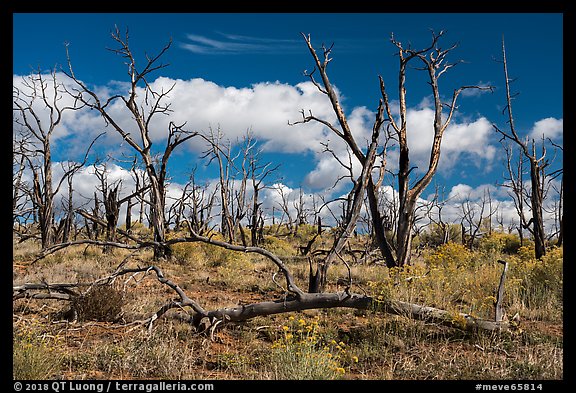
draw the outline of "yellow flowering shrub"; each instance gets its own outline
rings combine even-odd
[[[467,313],[475,317],[490,319],[494,318],[494,308],[496,300],[496,294],[503,268],[497,261],[503,259],[510,263],[506,278],[503,305],[510,315],[520,311],[525,315],[532,310],[538,310],[536,317],[557,319],[561,310],[563,277],[562,270],[562,248],[550,248],[542,260],[535,260],[533,246],[520,247],[516,255],[507,255],[498,251],[488,252],[481,250],[470,251],[460,244],[448,243],[424,254],[422,259],[414,260],[412,265],[388,270],[388,275],[377,281],[368,281],[368,290],[376,304],[390,300],[398,300],[435,307],[453,312]],[[505,239],[500,244],[506,246],[506,237],[498,235],[494,238]]]
[[[459,243],[448,242],[432,250],[425,256],[425,260],[429,267],[438,267],[449,268],[463,266],[470,264],[473,260],[474,254],[467,249],[466,247]]]
[[[13,338],[13,379],[28,380],[45,380],[53,378],[55,373],[58,369],[62,360],[62,356],[55,351],[54,341],[57,339],[39,336],[34,326],[24,328],[14,331]]]
[[[333,340],[327,340],[320,332],[318,317],[311,319],[297,318],[290,316],[285,324],[281,326],[278,338],[273,342],[271,355],[272,365],[277,379],[339,379],[345,374],[346,370],[345,364],[358,362],[358,357],[347,353],[346,343]]]

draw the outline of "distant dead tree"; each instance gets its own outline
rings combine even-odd
[[[208,160],[207,166],[213,163],[218,167],[219,177],[218,183],[220,207],[220,231],[230,243],[234,243],[239,233],[243,245],[248,245],[242,223],[246,219],[251,230],[251,241],[253,245],[258,243],[258,232],[263,223],[262,212],[260,208],[259,194],[261,190],[268,187],[263,181],[272,173],[277,170],[278,166],[272,167],[272,163],[262,163],[256,140],[251,132],[247,131],[241,140],[234,147],[230,140],[225,140],[223,131],[218,127],[215,132],[211,127],[208,134],[201,134],[202,138],[208,142],[209,147],[204,152],[202,158]]]
[[[546,237],[544,229],[543,206],[546,190],[546,168],[551,164],[550,160],[546,158],[546,150],[544,137],[542,139],[541,150],[540,154],[536,152],[536,143],[534,139],[529,137],[522,139],[516,130],[512,108],[512,101],[515,95],[512,95],[510,85],[511,80],[509,77],[504,38],[502,40],[502,60],[505,85],[506,105],[504,111],[507,112],[509,131],[504,131],[495,124],[493,124],[493,128],[502,136],[501,141],[505,140],[509,140],[518,147],[521,155],[527,160],[530,167],[530,189],[529,206],[531,213],[531,217],[527,220],[520,217],[520,224],[524,228],[529,230],[534,240],[535,246],[535,257],[539,259],[546,254]],[[515,194],[520,192],[519,188],[524,189],[524,183],[519,183],[511,189]],[[510,163],[511,149],[507,149],[508,162]],[[509,166],[509,173],[511,178],[513,176]],[[519,199],[517,194],[516,196],[516,204]],[[520,181],[517,176],[516,182]],[[520,162],[522,162],[522,158],[519,158]]]
[[[275,235],[279,235],[281,229],[283,225],[288,229],[288,234],[293,234],[294,226],[294,220],[293,215],[291,211],[291,206],[289,198],[289,193],[285,189],[284,185],[280,184],[276,184],[274,189],[280,197],[281,201],[277,203],[278,207],[282,214],[281,213],[280,222],[279,220]]]
[[[521,247],[524,243],[524,229],[529,227],[525,211],[525,204],[529,204],[529,195],[527,195],[525,186],[524,185],[524,176],[525,172],[524,167],[524,157],[521,155],[516,155],[516,164],[512,163],[514,155],[512,146],[508,144],[504,144],[504,148],[506,153],[507,163],[507,175],[504,175],[505,182],[501,186],[509,189],[508,194],[512,199],[518,218],[518,226],[516,226],[516,230],[518,233]]]
[[[556,227],[556,231],[549,237],[556,237],[557,241],[556,244],[559,248],[563,242],[563,198],[564,194],[563,179],[563,167],[549,174],[548,178],[549,182],[556,179],[556,178],[560,177],[560,185],[558,186],[552,183],[552,187],[558,195],[558,200],[554,204],[554,211],[553,211],[555,222]],[[550,140],[549,140],[552,145],[559,150],[563,151],[563,146],[557,144]]]
[[[96,187],[102,193],[102,202],[104,206],[104,211],[106,226],[106,241],[112,242],[116,241],[116,229],[119,218],[120,203],[119,202],[119,189],[121,186],[121,180],[114,181],[109,185],[108,176],[109,173],[106,162],[99,165],[97,164],[94,165],[95,175],[99,181],[100,185]],[[105,253],[112,253],[113,248],[105,245],[104,250]]]
[[[135,202],[132,203],[131,199],[128,201],[126,217],[126,230],[130,232],[132,225],[131,208],[139,203],[139,209],[138,222],[143,225],[144,223],[144,216],[146,208],[149,204],[149,197],[147,200],[147,196],[149,193],[150,183],[146,175],[146,171],[142,169],[138,159],[138,154],[135,153],[130,170],[130,175],[134,182],[135,186],[134,195],[135,193]]]
[[[46,248],[55,243],[54,199],[62,183],[72,172],[66,172],[55,187],[53,183],[53,164],[51,147],[52,139],[56,130],[61,126],[62,118],[66,112],[77,111],[83,107],[82,103],[74,100],[67,104],[64,99],[65,87],[54,69],[45,74],[40,69],[21,79],[21,86],[13,86],[13,122],[20,127],[14,131],[21,134],[29,147],[29,152],[20,151],[27,163],[32,175],[32,198],[34,207],[37,212],[42,248]]]
[[[28,137],[19,133],[15,133],[13,141],[13,153],[12,157],[13,167],[13,197],[12,201],[13,225],[14,233],[20,237],[22,242],[33,236],[28,229],[31,224],[37,224],[36,208],[33,202],[33,191],[28,183],[23,178],[24,172],[27,166],[28,157],[33,150],[28,141]]]
[[[375,159],[369,158],[370,147],[365,151],[354,137],[346,116],[327,74],[327,68],[331,58],[332,47],[322,46],[322,61],[313,46],[309,35],[303,35],[315,64],[314,71],[305,73],[320,92],[328,96],[338,121],[339,127],[302,110],[303,119],[296,123],[317,122],[325,126],[343,141],[368,174],[366,188],[377,242],[388,267],[410,265],[410,255],[416,204],[419,197],[432,180],[439,163],[441,140],[457,107],[457,99],[461,92],[467,89],[493,89],[488,86],[463,86],[453,91],[451,103],[442,102],[438,83],[440,76],[458,63],[446,63],[447,56],[457,45],[453,45],[447,49],[441,49],[438,42],[445,32],[436,33],[432,33],[432,44],[423,50],[415,50],[410,45],[406,47],[392,36],[391,43],[396,46],[399,60],[398,84],[399,100],[399,123],[393,116],[394,109],[389,101],[383,78],[379,77],[381,96],[372,133],[372,139],[375,143],[374,150]],[[411,61],[420,61],[421,65],[415,69],[427,72],[434,103],[434,135],[428,168],[422,176],[414,182],[410,176],[415,167],[410,166],[407,132],[406,72]],[[386,168],[386,148],[379,145],[379,137],[380,129],[385,122],[389,125],[386,141],[394,138],[399,148],[399,170],[397,175],[399,196],[398,219],[396,228],[395,255],[388,241],[384,227],[384,219],[378,208],[380,188]],[[373,175],[377,155],[380,162],[375,181]],[[316,81],[314,76],[317,70],[321,74],[322,84]],[[364,187],[359,187],[360,194],[354,197],[363,200]],[[444,107],[448,107],[448,114],[443,114]],[[351,217],[354,223],[357,218]]]
[[[223,144],[223,134],[218,126],[216,134],[210,126],[210,133],[205,138],[210,145],[210,148],[204,152],[203,158],[209,158],[208,166],[215,159],[219,172],[220,203],[221,207],[221,219],[220,232],[231,242],[235,241],[233,232],[234,228],[232,216],[230,209],[230,186],[231,176],[230,141],[225,147]]]
[[[71,95],[85,106],[98,111],[108,126],[112,127],[139,155],[144,165],[147,176],[150,183],[150,218],[154,233],[154,241],[160,246],[154,248],[154,258],[157,259],[171,256],[171,250],[165,246],[165,194],[168,161],[175,148],[199,133],[185,130],[185,123],[179,125],[170,120],[167,129],[167,141],[163,152],[156,165],[152,149],[153,145],[151,134],[152,119],[159,115],[167,115],[171,112],[169,103],[164,102],[175,86],[157,91],[152,88],[148,81],[150,74],[167,66],[158,62],[171,46],[171,41],[163,47],[156,56],[146,56],[146,61],[144,67],[140,68],[130,48],[128,30],[123,38],[117,26],[111,35],[118,47],[110,50],[124,59],[128,67],[129,83],[129,92],[127,96],[116,94],[109,97],[103,97],[94,90],[90,88],[75,75],[67,46],[66,48],[68,67],[67,75],[75,82],[76,87],[68,91]],[[135,134],[124,128],[109,110],[110,106],[120,100],[131,114],[137,130],[139,138],[135,139]]]
[[[263,240],[264,221],[263,212],[261,208],[262,204],[260,200],[260,192],[265,189],[271,187],[268,183],[270,176],[279,169],[280,165],[274,165],[270,162],[261,162],[261,150],[251,150],[249,154],[249,175],[252,188],[251,212],[250,217],[251,239],[251,245],[255,247]]]
[[[470,195],[463,199],[460,205],[460,219],[462,242],[467,248],[472,249],[477,239],[486,234],[490,234],[492,218],[498,211],[498,205],[493,205],[489,189],[484,191],[482,198],[476,202],[471,201]]]
[[[63,210],[64,213],[55,235],[55,239],[59,242],[68,242],[75,222],[76,210],[73,203],[74,197],[73,179],[75,174],[82,168],[85,166],[89,154],[87,153],[82,163],[78,163],[72,162],[60,163],[66,180],[68,193],[66,198],[62,200]],[[102,134],[101,134],[91,143],[88,153],[94,143]]]
[[[166,217],[167,229],[172,225],[175,230],[179,230],[181,228],[182,220],[185,219],[184,213],[188,199],[190,198],[190,193],[191,183],[189,180],[184,186],[182,190],[182,194],[178,197],[167,197],[173,201],[170,205],[167,212]]]
[[[423,214],[428,218],[428,223],[426,234],[422,236],[426,239],[426,245],[431,246],[436,246],[446,244],[449,242],[458,242],[461,237],[460,232],[456,230],[456,224],[447,221],[443,211],[450,201],[451,198],[445,198],[443,189],[441,190],[439,186],[436,186],[434,196],[425,203],[426,208]]]
[[[187,221],[194,231],[200,235],[204,235],[210,230],[210,226],[213,219],[213,215],[212,211],[218,190],[216,186],[211,190],[210,184],[198,185],[195,181],[194,171],[190,179],[192,187],[188,204],[188,215]]]

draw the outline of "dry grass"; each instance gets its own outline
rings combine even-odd
[[[353,291],[419,303],[489,318],[493,316],[493,296],[503,267],[495,261],[500,257],[510,262],[504,304],[509,316],[519,312],[522,329],[515,333],[468,333],[398,316],[347,309],[317,310],[255,318],[241,324],[228,324],[216,332],[214,340],[194,330],[190,325],[171,318],[156,321],[150,333],[143,327],[122,324],[148,317],[175,295],[152,276],[142,274],[116,281],[112,290],[121,297],[122,320],[107,317],[119,310],[72,323],[56,321],[55,316],[70,306],[54,300],[19,300],[14,303],[14,379],[72,378],[77,379],[382,379],[491,379],[507,380],[563,379],[562,266],[562,249],[553,249],[543,261],[532,260],[529,248],[514,249],[512,242],[489,239],[473,253],[455,244],[427,250],[405,270],[388,269],[379,264],[355,263],[350,259]],[[207,309],[280,298],[284,291],[270,280],[277,269],[260,256],[230,252],[199,244],[182,244],[175,247],[174,260],[160,264],[166,276],[180,285],[189,295]],[[84,282],[107,276],[130,253],[122,249],[108,256],[95,247],[71,247],[33,265],[29,263],[38,248],[33,242],[14,245],[14,285],[26,282]],[[309,263],[296,255],[297,246],[305,243],[307,232],[301,231],[298,239],[267,237],[266,245],[292,258],[285,258],[299,284],[305,289]],[[347,277],[349,271],[342,262],[330,269],[329,290],[338,290],[337,279]],[[151,251],[132,254],[130,262],[142,266],[151,263]],[[106,306],[115,297],[103,292],[90,301]],[[316,246],[325,247],[331,240],[327,234]],[[356,239],[359,248],[364,239]]]

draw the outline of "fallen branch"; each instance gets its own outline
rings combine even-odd
[[[379,301],[369,296],[346,292],[326,293],[303,293],[298,296],[292,295],[283,299],[222,308],[206,311],[195,301],[188,297],[184,290],[171,280],[167,279],[157,266],[122,269],[107,277],[97,280],[98,283],[112,282],[115,278],[126,274],[142,272],[149,273],[154,272],[159,282],[170,287],[178,296],[179,300],[170,300],[151,316],[137,322],[151,329],[152,323],[174,308],[184,309],[188,307],[192,309],[189,320],[195,327],[204,330],[215,326],[223,322],[242,322],[256,317],[312,309],[324,309],[341,307],[365,310],[372,310],[394,314],[469,331],[481,330],[496,331],[507,331],[516,327],[505,321],[496,321],[477,318],[465,313],[457,313],[426,306],[395,300]],[[69,289],[80,286],[89,286],[94,284],[44,284],[26,284],[13,287],[14,295],[13,300],[25,297],[40,299],[70,300],[71,297],[79,295]],[[32,290],[48,290],[49,292],[29,294]]]
[[[219,320],[225,319],[235,322],[241,322],[259,316],[263,316],[287,312],[300,311],[310,309],[324,309],[340,307],[359,309],[370,309],[408,317],[431,323],[435,323],[468,331],[482,330],[495,331],[507,331],[513,327],[506,322],[499,322],[477,318],[465,313],[457,313],[426,306],[396,300],[378,301],[371,297],[352,293],[339,292],[337,293],[310,293],[299,299],[282,300],[270,301],[217,309],[206,313],[211,318]]]
[[[70,300],[80,294],[72,290],[72,288],[77,288],[80,286],[85,286],[88,284],[57,283],[58,284],[38,283],[27,283],[13,287],[13,301],[23,298],[42,299]]]

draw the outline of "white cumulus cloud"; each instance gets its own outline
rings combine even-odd
[[[531,139],[540,140],[544,135],[544,138],[549,138],[553,140],[557,139],[562,138],[563,132],[563,119],[558,119],[551,117],[546,118],[536,122],[535,123],[529,134]]]

